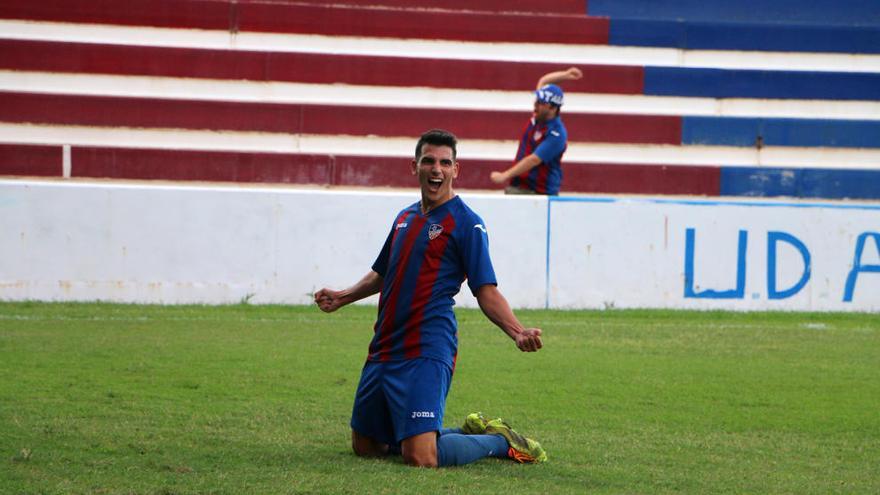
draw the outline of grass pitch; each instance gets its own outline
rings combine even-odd
[[[648,493],[880,493],[880,316],[864,314],[747,313],[644,311],[521,311],[522,321],[545,329],[545,348],[537,354],[523,354],[476,310],[459,310],[460,355],[447,407],[446,425],[459,425],[467,413],[476,410],[506,418],[517,429],[540,440],[550,455],[548,464],[525,466],[491,458],[465,467],[435,470],[407,468],[397,459],[363,460],[350,453],[348,420],[353,395],[371,334],[375,308],[349,307],[328,316],[311,307],[197,306],[168,307],[95,304],[0,303],[0,493],[231,493]]]

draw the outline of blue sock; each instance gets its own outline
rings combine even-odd
[[[463,434],[462,429],[460,428],[443,428],[439,430],[439,435],[441,436],[447,434]]]
[[[437,448],[438,466],[448,466],[465,465],[486,457],[493,457],[508,458],[508,441],[500,435],[467,435],[452,433],[439,436],[437,442]]]

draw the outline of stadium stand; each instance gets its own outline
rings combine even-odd
[[[550,1],[536,5],[525,1],[342,0],[332,3],[258,0],[10,1],[0,2],[0,175],[287,183],[325,186],[410,187],[412,181],[404,172],[413,137],[428,127],[447,127],[462,137],[460,188],[493,189],[488,172],[509,166],[516,149],[515,141],[531,109],[530,89],[541,74],[575,64],[587,75],[566,85],[565,121],[571,136],[565,158],[563,193],[623,193],[880,199],[880,54],[880,22],[875,2],[852,0],[805,5],[786,1],[721,2]]]

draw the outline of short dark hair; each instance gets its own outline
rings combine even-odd
[[[424,144],[429,144],[437,146],[446,146],[450,147],[453,153],[453,159],[456,159],[456,151],[457,139],[455,135],[448,131],[434,128],[423,133],[417,143],[415,150],[415,160],[419,159]]]

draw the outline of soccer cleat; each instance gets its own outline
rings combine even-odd
[[[481,412],[470,413],[467,417],[464,424],[461,429],[463,434],[473,435],[474,434],[485,434],[488,422]]]
[[[509,446],[508,456],[520,463],[538,463],[547,461],[547,456],[545,451],[537,441],[523,436],[514,431],[510,426],[500,419],[494,419],[487,422],[485,430],[485,434],[495,434],[503,436],[508,442]]]

